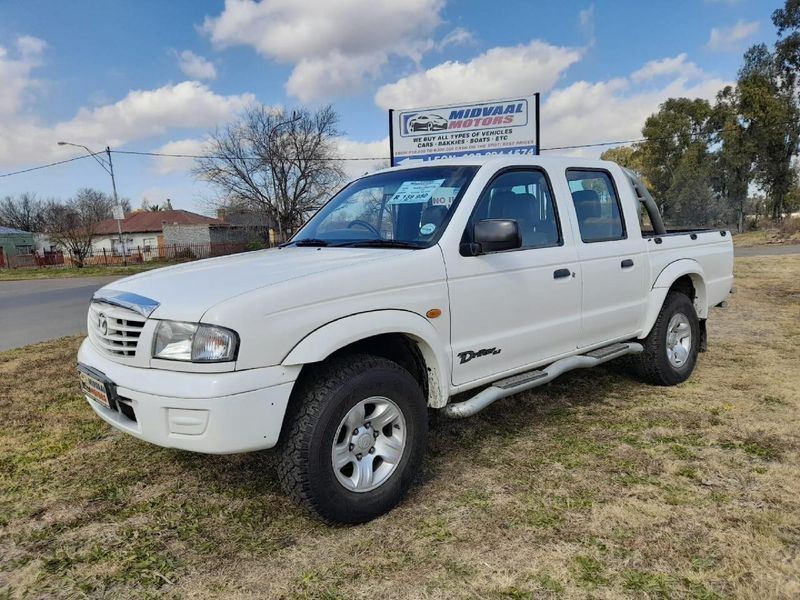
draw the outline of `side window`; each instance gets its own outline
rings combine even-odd
[[[509,171],[495,178],[479,199],[468,226],[468,234],[471,239],[475,223],[483,219],[513,219],[517,221],[522,237],[522,249],[552,246],[561,244],[561,232],[550,189],[546,178],[542,172],[537,170],[525,171]]]
[[[603,171],[568,169],[566,174],[577,216],[582,241],[587,243],[618,240],[626,238],[624,223],[622,219],[618,197],[610,176],[607,172]]]

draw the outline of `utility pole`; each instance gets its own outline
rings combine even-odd
[[[113,215],[117,220],[119,240],[122,249],[124,266],[127,266],[127,251],[125,241],[123,240],[121,228],[121,219],[124,219],[124,214],[122,214],[122,208],[119,203],[116,187],[110,148],[108,145],[106,151],[108,159],[109,171],[112,182],[113,195],[115,206],[114,210],[115,214]]]
[[[95,153],[85,145],[62,141],[58,141],[58,146],[72,146],[84,149],[87,153],[95,159],[106,172],[110,174],[112,184],[114,204],[113,217],[117,220],[119,240],[125,266],[127,266],[127,253],[125,243],[122,236],[121,226],[121,222],[124,218],[121,205],[119,204],[111,155],[110,146],[106,147],[105,151],[107,155],[108,166],[97,155],[101,153]]]

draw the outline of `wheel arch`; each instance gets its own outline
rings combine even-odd
[[[399,362],[408,368],[416,367],[418,372],[411,371],[422,385],[429,407],[438,408],[447,404],[449,389],[448,383],[449,363],[440,335],[428,320],[413,312],[401,310],[380,310],[356,314],[327,323],[307,335],[288,353],[281,364],[285,366],[302,366],[304,371],[312,365],[323,362],[335,354],[350,351],[358,352],[371,347],[374,353]],[[407,342],[410,354],[406,354],[397,345],[402,341]]]
[[[680,259],[669,264],[662,270],[656,278],[649,292],[648,308],[644,319],[640,338],[646,338],[656,321],[669,291],[678,291],[688,296],[694,305],[698,318],[703,321],[708,315],[708,304],[704,271],[701,265],[693,259]]]

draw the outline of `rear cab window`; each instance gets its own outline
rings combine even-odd
[[[610,174],[604,170],[570,168],[566,170],[566,175],[577,217],[581,238],[584,243],[591,243],[621,240],[627,237],[618,194]]]

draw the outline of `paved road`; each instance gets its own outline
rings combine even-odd
[[[86,277],[77,278],[13,281],[0,281],[0,351],[18,347],[36,342],[68,335],[86,334],[86,317],[89,301],[94,291],[119,277]]]
[[[735,248],[735,257],[761,256],[781,255],[792,254],[800,254],[800,244],[777,244],[773,245],[769,245],[750,247],[745,247]]]

